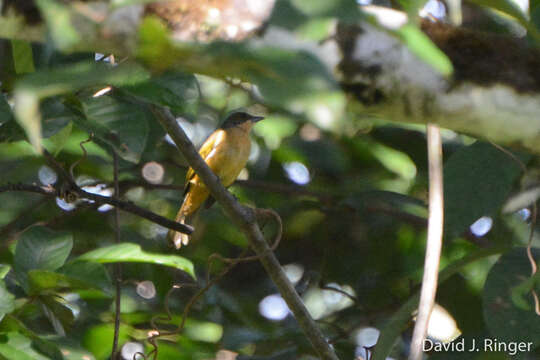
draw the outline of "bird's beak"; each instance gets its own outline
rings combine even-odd
[[[253,116],[251,119],[252,122],[255,123],[264,119],[264,117],[262,116]]]

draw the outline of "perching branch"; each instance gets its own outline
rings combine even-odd
[[[257,223],[255,213],[253,209],[243,206],[230,194],[200,156],[194,146],[169,110],[152,105],[152,110],[161,124],[174,141],[190,165],[206,185],[215,199],[219,202],[233,222],[238,226],[248,239],[251,246],[257,255],[261,256],[260,261],[274,283],[308,339],[321,358],[334,360],[338,359],[333,350],[308,312],[301,299],[286,276],[277,259],[269,247]]]
[[[91,193],[85,191],[81,188],[68,176],[68,190],[79,198],[83,198],[91,200],[100,205],[108,204],[116,207],[122,210],[146,219],[161,226],[183,233],[190,234],[194,231],[191,226],[178,223],[145,209],[137,206],[133,203],[120,200],[114,197],[110,197]],[[12,191],[19,191],[35,193],[48,196],[63,196],[64,189],[57,189],[51,186],[41,186],[29,184],[17,184],[10,184],[0,185],[0,193]],[[68,174],[55,160],[51,164],[57,170],[62,169],[62,173]]]
[[[422,360],[423,344],[426,335],[430,317],[434,305],[439,271],[440,256],[442,247],[443,225],[443,183],[442,160],[442,144],[439,126],[428,124],[427,129],[429,172],[429,211],[427,241],[425,258],[424,271],[417,318],[413,333],[409,358],[411,360]]]

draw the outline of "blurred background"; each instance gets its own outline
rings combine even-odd
[[[338,86],[323,85],[334,81],[328,66],[339,62],[335,52],[319,52],[317,62],[309,49],[312,43],[324,44],[342,15],[323,11],[326,7],[346,11],[351,4],[279,0],[267,9],[269,17],[259,38],[259,53],[241,42],[229,48],[214,41],[212,30],[233,38],[258,26],[232,30],[231,25],[211,23],[225,13],[218,1],[207,6],[205,36],[169,26],[172,33],[210,44],[207,48],[188,49],[209,73],[202,75],[194,64],[145,73],[141,68],[132,68],[132,59],[87,51],[68,55],[58,50],[58,33],[43,43],[14,44],[2,39],[2,96],[0,100],[0,185],[19,183],[61,188],[62,178],[31,145],[32,123],[16,122],[16,99],[26,92],[36,95],[42,145],[67,169],[79,160],[72,173],[83,190],[107,196],[114,194],[112,148],[119,153],[120,197],[172,220],[181,204],[187,162],[150,112],[147,103],[169,106],[194,144],[199,147],[230,111],[241,109],[266,118],[254,126],[250,161],[230,190],[243,205],[274,209],[283,219],[283,236],[275,253],[287,275],[341,359],[369,359],[376,341],[384,359],[406,359],[414,319],[414,298],[421,280],[425,246],[427,206],[427,165],[425,125],[395,123],[370,111]],[[247,246],[247,240],[224,214],[218,203],[200,212],[190,244],[176,252],[166,241],[167,229],[129,213],[120,211],[120,242],[140,245],[146,260],[136,260],[115,243],[113,207],[82,199],[52,198],[30,193],[0,192],[0,271],[2,278],[0,312],[0,359],[109,359],[113,339],[114,298],[111,263],[122,263],[120,348],[122,359],[140,359],[154,348],[146,339],[153,330],[151,318],[172,312],[172,321],[159,321],[161,329],[174,329],[196,288],[172,286],[195,282],[201,288],[226,265],[215,260],[210,269],[209,256],[216,253],[226,257],[238,257]],[[537,159],[525,152],[515,152],[513,157],[476,138],[442,129],[445,170],[445,242],[440,266],[444,270],[428,335],[435,342],[445,343],[462,336],[467,341],[494,338],[509,341],[530,341],[539,347],[540,321],[533,313],[530,294],[514,287],[527,279],[531,273],[522,247],[527,244],[531,220],[530,204],[537,200]],[[239,263],[193,305],[182,333],[159,337],[157,359],[313,359],[317,358],[270,278],[258,262]],[[522,26],[496,9],[463,2],[463,26],[524,37]],[[452,1],[415,1],[421,16],[446,20]],[[250,63],[259,61],[266,70],[284,75],[286,81],[248,82],[237,74],[256,72]],[[467,354],[469,359],[506,359],[505,351]],[[429,359],[465,359],[464,353],[430,352]],[[374,1],[378,5],[407,10],[408,1]],[[269,242],[276,233],[276,223],[260,224]],[[308,51],[285,56],[278,50],[264,50],[269,43],[279,48]],[[159,28],[146,24],[151,42],[159,43]],[[516,354],[521,359],[537,359],[539,350]],[[512,3],[528,13],[527,0]],[[54,1],[46,1],[39,11],[49,11]],[[122,80],[102,75],[111,69]],[[139,55],[145,64],[155,52]],[[84,145],[85,157],[80,146],[93,133],[95,138]],[[525,175],[517,161],[530,165]],[[101,248],[113,250],[96,253]]]

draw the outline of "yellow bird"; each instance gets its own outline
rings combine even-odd
[[[251,144],[249,133],[254,123],[263,119],[263,117],[250,115],[244,112],[234,112],[227,117],[220,128],[215,131],[209,136],[198,152],[210,168],[220,179],[225,188],[230,186],[236,179],[241,170],[245,167],[250,153]],[[210,192],[194,170],[190,167],[186,176],[184,199],[181,207],[176,217],[176,221],[185,224],[189,224],[202,204],[208,199]],[[189,241],[188,235],[170,230],[169,236],[174,245],[178,249],[183,245],[187,245]]]

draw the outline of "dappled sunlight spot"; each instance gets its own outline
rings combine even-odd
[[[94,98],[105,95],[106,94],[112,90],[112,88],[111,86],[107,86],[103,88],[94,93],[92,96]]]
[[[90,193],[91,193],[104,196],[111,197],[113,193],[113,191],[111,188],[107,188],[107,184],[96,184],[98,185],[88,186],[83,186],[82,189]],[[112,210],[113,206],[109,204],[104,204],[99,207],[98,206],[98,211],[102,212],[106,212]],[[91,203],[95,201],[91,200],[85,200]]]
[[[259,311],[261,315],[270,320],[279,321],[284,319],[289,315],[290,311],[287,305],[281,296],[277,294],[273,294],[266,297],[259,303]]]
[[[449,312],[441,306],[437,304],[435,304],[429,321],[427,333],[428,337],[438,341],[445,342],[449,342],[453,340],[461,334],[456,322]]]
[[[150,183],[155,184],[160,184],[163,179],[165,171],[163,167],[160,163],[153,161],[146,163],[141,170],[143,178]]]
[[[201,131],[204,131],[204,128],[200,126],[198,127],[190,122],[186,119],[182,117],[178,117],[177,122],[182,128],[186,134],[189,139],[195,144],[197,144],[203,140],[204,134],[201,133]],[[168,134],[165,137],[165,141],[172,145],[177,146]]]
[[[357,346],[356,349],[356,356],[365,356],[365,347],[369,348],[373,346],[377,343],[380,333],[378,329],[371,327],[364,327],[357,330],[354,336],[355,341]]]
[[[249,171],[245,168],[243,168],[240,172],[237,178],[237,180],[248,180],[249,178]]]
[[[226,350],[219,350],[216,354],[215,360],[234,360],[237,358],[238,354],[238,353],[232,351]]]
[[[288,178],[297,184],[304,185],[310,182],[310,175],[309,171],[305,165],[299,162],[290,162],[288,163],[284,163],[283,166]]]
[[[475,236],[480,237],[484,236],[485,235],[491,230],[493,223],[493,221],[491,217],[490,217],[485,216],[480,218],[476,221],[470,226],[470,230]]]
[[[335,291],[317,288],[310,288],[304,296],[304,301],[308,310],[314,319],[319,319],[338,311],[353,305],[353,301],[348,297]],[[354,291],[349,285],[341,286],[337,284],[331,283],[329,286],[343,291],[353,296],[354,296]]]
[[[370,5],[372,2],[372,0],[357,0],[357,4],[362,5]]]
[[[151,281],[146,280],[138,283],[136,289],[137,294],[143,298],[146,299],[150,299],[154,298],[156,294],[156,290],[153,282]]]
[[[320,105],[316,105],[313,111],[313,116],[316,122],[322,127],[326,129],[332,128],[331,127],[334,120],[334,115],[330,107],[322,104],[318,104]]]
[[[528,208],[524,208],[522,209],[517,211],[516,214],[522,221],[524,221],[528,220],[531,214],[531,212]]]
[[[300,130],[299,134],[302,139],[310,142],[319,140],[321,137],[321,131],[316,127],[311,124],[305,124]]]
[[[446,9],[444,5],[441,1],[437,0],[429,0],[420,11],[420,16],[422,17],[426,17],[431,16],[437,19],[443,19],[446,15]]]
[[[135,355],[138,353],[144,353],[144,348],[142,344],[137,342],[127,342],[122,346],[121,353],[123,359],[128,360],[139,359],[143,359],[143,355]]]
[[[208,24],[209,25],[215,25],[219,24],[220,20],[220,17],[221,13],[220,9],[214,7],[210,7],[212,8],[209,8],[207,14],[206,21]]]
[[[304,267],[301,265],[296,263],[292,263],[283,266],[283,269],[286,275],[290,282],[294,284],[298,283],[302,277],[304,272]]]
[[[51,185],[57,182],[57,175],[55,171],[49,167],[45,165],[42,165],[38,171],[38,177],[40,181],[43,185]]]
[[[250,154],[248,160],[249,163],[256,163],[260,157],[262,152],[259,146],[256,142],[252,141],[251,143],[251,147]]]
[[[337,291],[330,290],[328,289],[324,289],[323,292],[323,298],[324,302],[328,305],[334,305],[339,303],[344,297],[344,295],[343,295]],[[330,283],[325,286],[325,287],[340,290],[342,290],[340,286],[338,284],[334,283]]]
[[[65,211],[71,211],[75,209],[76,207],[76,205],[75,204],[66,202],[64,199],[57,197],[56,199],[56,203],[58,207]]]
[[[105,205],[101,205],[97,210],[100,212],[107,212],[113,209],[114,208],[113,206],[108,204],[103,204]]]

